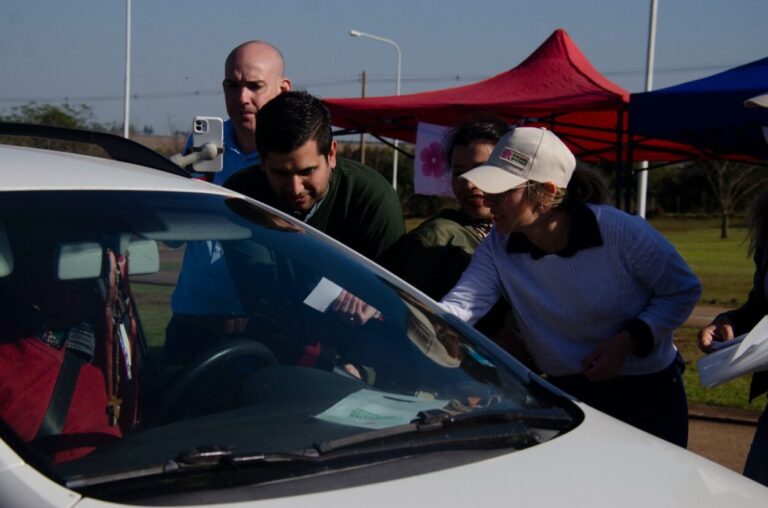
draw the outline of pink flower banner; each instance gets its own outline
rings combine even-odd
[[[451,174],[444,156],[443,139],[449,128],[443,126],[425,123],[419,123],[417,129],[417,136],[415,150],[414,183],[414,192],[418,194],[453,196],[451,185]]]

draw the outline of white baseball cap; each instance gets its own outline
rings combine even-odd
[[[501,138],[494,148],[487,162],[461,175],[485,193],[494,194],[505,192],[528,181],[544,183],[552,182],[559,188],[566,188],[576,166],[576,161],[572,152],[557,136],[547,129],[530,127],[517,127]]]
[[[749,99],[744,102],[744,107],[757,107],[768,108],[768,93],[766,93]]]

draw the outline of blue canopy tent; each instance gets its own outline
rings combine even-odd
[[[629,109],[629,130],[636,148],[642,148],[645,140],[649,138],[664,139],[690,145],[700,149],[706,158],[749,159],[768,159],[768,143],[764,134],[768,129],[768,110],[761,108],[744,108],[744,101],[758,95],[768,92],[768,57],[708,77],[651,92],[631,94]]]

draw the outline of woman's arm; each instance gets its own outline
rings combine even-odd
[[[494,233],[483,241],[475,252],[469,265],[462,275],[455,287],[440,301],[441,305],[448,311],[468,323],[473,325],[489,311],[503,293],[501,283],[493,254],[494,242],[499,241]]]

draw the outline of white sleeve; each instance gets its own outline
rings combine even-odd
[[[489,311],[502,294],[502,287],[499,274],[494,257],[494,243],[498,240],[493,232],[480,245],[475,252],[470,263],[455,286],[440,302],[441,306],[448,312],[473,325]]]

